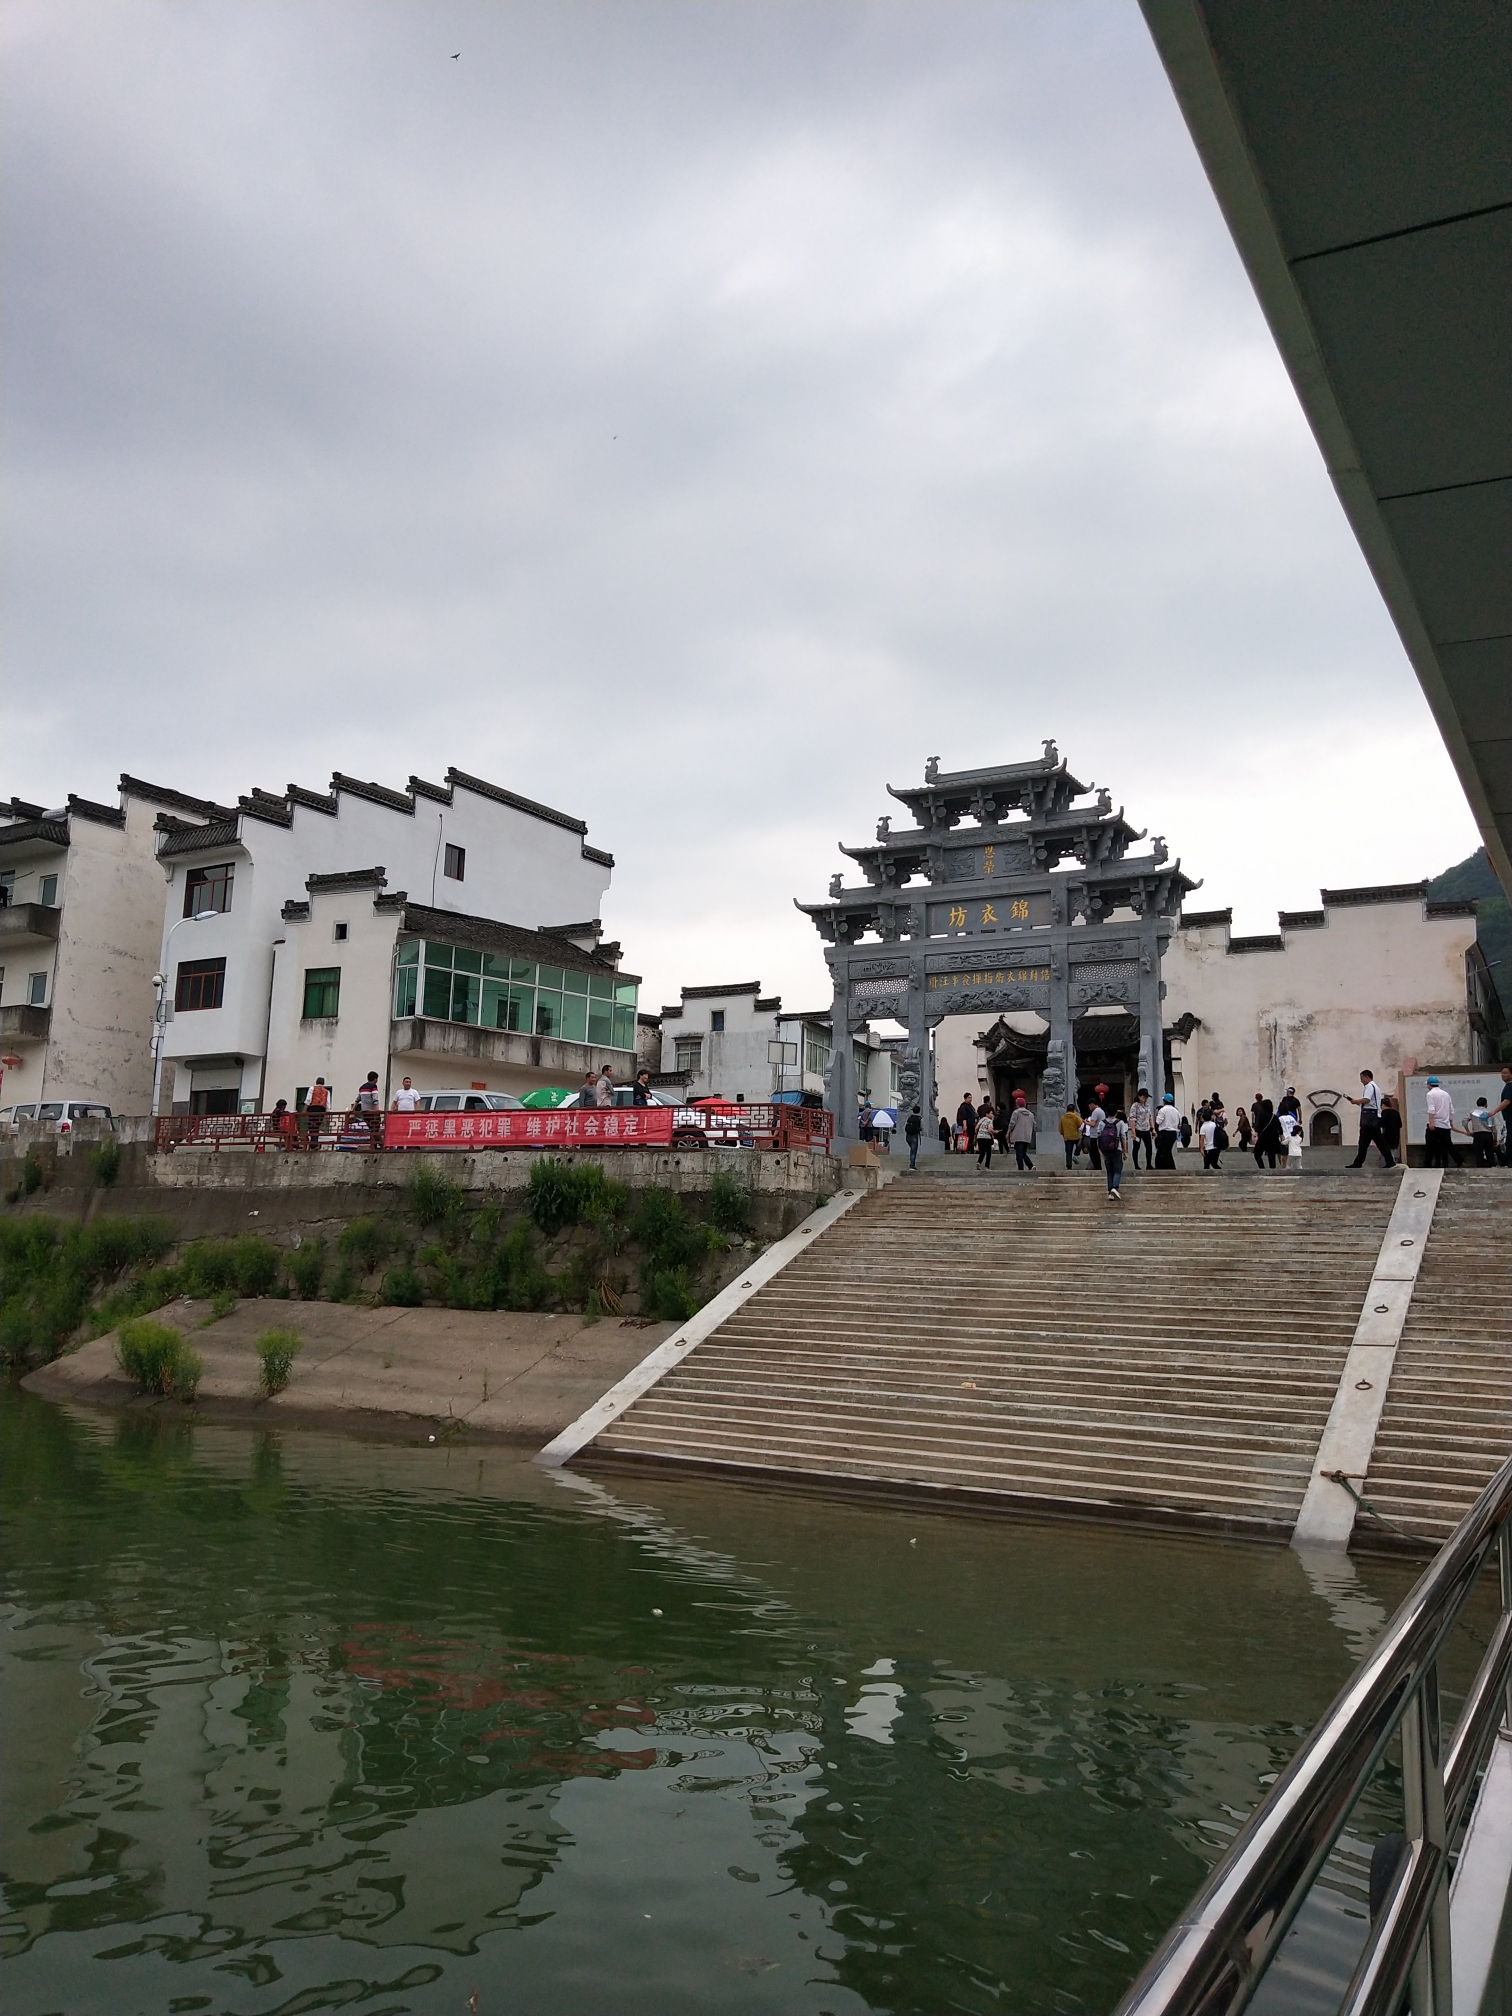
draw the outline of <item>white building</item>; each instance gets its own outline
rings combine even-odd
[[[385,1074],[391,1054],[427,1060],[411,1075],[437,1083],[429,1062],[444,1057],[444,1083],[482,1081],[494,1090],[579,1079],[591,1061],[633,1066],[634,1002],[611,1002],[610,1030],[623,1041],[594,1046],[585,1007],[582,1042],[567,1034],[579,1017],[565,1006],[568,989],[532,982],[531,1026],[516,1028],[524,984],[501,998],[480,966],[439,1013],[440,986],[426,979],[414,1005],[405,1008],[396,992],[400,943],[460,947],[466,967],[484,955],[476,936],[486,926],[547,933],[592,962],[592,977],[614,972],[619,948],[601,947],[599,918],[614,859],[588,844],[584,821],[452,768],[442,786],[412,777],[403,793],[337,773],[325,794],[290,785],[282,797],[256,790],[209,819],[159,818],[158,859],[168,879],[166,916],[160,911],[159,969],[166,977],[159,1111],[254,1111],[293,1096],[313,1058],[328,1055],[338,1101],[356,1090],[346,1075]],[[547,945],[520,962],[546,968],[547,984],[570,956]],[[456,1025],[445,1043],[420,1025],[434,1021]],[[629,1024],[616,1031],[612,1010],[629,1006]],[[505,1019],[484,1029],[484,1007]],[[419,923],[420,911],[457,923]],[[561,1025],[554,1023],[556,993],[562,996]],[[269,1074],[273,1057],[289,1082]]]
[[[117,1112],[141,1115],[149,1110],[154,979],[162,933],[163,879],[155,857],[157,817],[164,811],[205,818],[224,808],[137,780],[122,778],[119,804],[111,807],[71,794],[65,806],[49,809],[13,797],[0,811],[0,1050],[7,1058],[1,1097],[6,1106],[76,1099],[105,1102]]]
[[[1474,903],[1428,901],[1427,883],[1323,891],[1318,910],[1279,913],[1276,933],[1235,937],[1230,909],[1183,914],[1162,963],[1169,1086],[1188,1115],[1207,1094],[1219,1093],[1231,1107],[1296,1086],[1314,1144],[1358,1141],[1358,1112],[1347,1103],[1363,1068],[1371,1068],[1387,1091],[1418,1069],[1483,1065],[1496,1061],[1505,1018],[1477,942]],[[946,1018],[934,1032],[939,1107],[951,1111],[964,1091],[1001,1098],[1011,1089],[998,1058],[1007,1056],[979,1016]],[[1114,1099],[1126,1103],[1135,1086],[1113,1086]]]
[[[379,1071],[387,1100],[406,1074],[420,1091],[462,1087],[522,1093],[543,1085],[578,1086],[589,1066],[607,1065],[623,1081],[633,1076],[637,979],[617,969],[618,947],[598,945],[596,931],[580,926],[576,936],[533,931],[485,918],[408,902],[404,891],[388,893],[381,868],[307,877],[306,898],[282,906],[283,938],[274,944],[265,1105],[282,1096],[297,1110],[318,1075],[346,1102],[370,1069]]]
[[[710,1097],[761,1103],[782,1095],[816,1102],[823,1098],[832,1055],[832,1019],[829,1011],[784,1012],[780,996],[763,996],[758,981],[719,986],[683,987],[679,1003],[662,1007],[660,1081],[683,1090],[689,1099]],[[896,1059],[887,1041],[868,1030],[854,1039],[858,1087],[879,1104],[891,1104],[896,1092]]]

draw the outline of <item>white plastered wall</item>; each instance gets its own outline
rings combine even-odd
[[[1384,1089],[1391,1090],[1402,1067],[1412,1059],[1445,1064],[1470,1062],[1470,1033],[1466,1005],[1465,956],[1476,935],[1474,917],[1429,918],[1420,898],[1407,901],[1328,906],[1325,925],[1284,931],[1284,949],[1229,952],[1227,925],[1178,929],[1163,963],[1166,1025],[1190,1011],[1201,1025],[1181,1048],[1182,1098],[1189,1111],[1200,1098],[1218,1092],[1230,1106],[1251,1100],[1257,1089],[1273,1099],[1289,1084],[1295,1084],[1310,1124],[1312,1092],[1358,1093],[1360,1069],[1374,1069]],[[1346,1144],[1358,1140],[1357,1112],[1342,1098],[1337,1108]]]
[[[61,918],[50,992],[51,1010],[44,1085],[16,1087],[16,1097],[99,1099],[123,1115],[144,1115],[149,1111],[152,1075],[151,1038],[155,997],[153,987],[162,909],[162,873],[154,857],[155,807],[127,797],[124,827],[70,814],[70,847],[60,861]]]
[[[387,1086],[393,958],[400,916],[394,909],[375,909],[371,887],[311,894],[309,919],[282,922],[283,942],[275,946],[267,1068],[262,1104],[267,1111],[282,1097],[293,1110],[297,1091],[323,1076],[331,1090],[332,1110],[348,1109],[370,1069],[378,1071],[381,1086]],[[303,1015],[306,973],[335,968],[341,973],[337,1016],[330,1018],[307,1018]],[[338,921],[347,924],[347,938],[337,942],[333,932]]]

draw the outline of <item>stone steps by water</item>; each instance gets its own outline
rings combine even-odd
[[[864,1200],[748,1301],[596,1439],[593,1449],[616,1458],[707,1465],[938,1491],[1086,1514],[1151,1517],[1286,1536],[1294,1523],[1395,1196],[1394,1185],[1277,1178],[1239,1185],[1127,1181],[1123,1204],[1109,1204],[1100,1183],[997,1184],[905,1178]]]

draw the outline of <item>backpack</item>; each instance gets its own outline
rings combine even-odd
[[[1121,1145],[1118,1124],[1114,1121],[1108,1120],[1098,1134],[1098,1145],[1104,1153],[1117,1153]]]
[[[1214,1152],[1221,1152],[1229,1147],[1229,1137],[1225,1127],[1220,1119],[1216,1125],[1213,1141]]]

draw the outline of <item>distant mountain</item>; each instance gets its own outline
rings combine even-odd
[[[1490,865],[1483,847],[1462,862],[1450,868],[1429,882],[1428,889],[1430,900],[1476,900],[1477,909],[1477,935],[1504,1006],[1512,1002],[1512,910]]]

